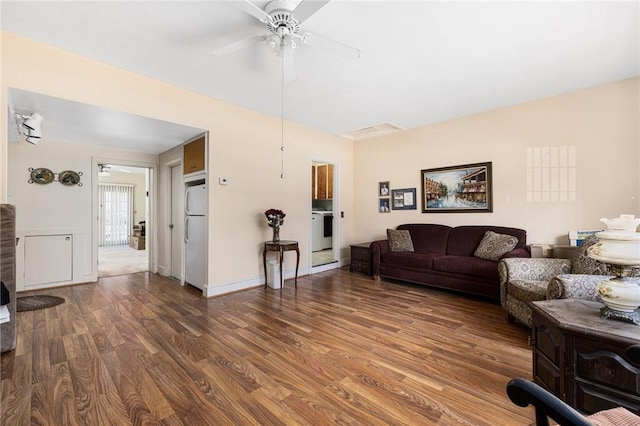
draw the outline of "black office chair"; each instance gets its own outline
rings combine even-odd
[[[538,385],[528,380],[520,378],[514,378],[507,385],[507,393],[511,401],[520,407],[535,406],[536,426],[549,426],[549,418],[553,419],[557,423],[562,426],[593,426],[584,416],[551,393]]]
[[[536,426],[549,426],[549,418],[561,426],[598,426],[611,425],[640,426],[640,417],[628,410],[622,407],[601,411],[586,417],[543,388],[528,380],[517,378],[511,380],[507,385],[507,393],[511,401],[518,406],[525,407],[532,404],[535,408]]]

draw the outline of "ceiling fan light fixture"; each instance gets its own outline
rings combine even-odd
[[[110,176],[110,165],[106,164],[98,164],[98,176]]]
[[[282,42],[282,40],[280,36],[276,34],[273,35],[265,39],[265,44],[271,49],[275,52],[277,52],[280,50],[280,46]]]

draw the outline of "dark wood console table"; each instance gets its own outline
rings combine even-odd
[[[296,263],[295,278],[294,282],[297,289],[297,278],[299,266],[300,254],[298,242],[290,240],[282,240],[278,242],[268,241],[264,242],[263,257],[263,263],[265,275],[265,288],[267,285],[267,277],[266,256],[268,251],[275,251],[279,252],[280,276],[280,290],[282,289],[284,281],[284,272],[282,267],[284,252],[292,250],[296,252]]]
[[[602,410],[622,406],[640,416],[640,326],[620,321],[600,318],[601,303],[575,299],[559,299],[532,303],[533,313],[532,341],[533,347],[533,377],[535,382],[544,387],[579,411],[589,414]]]

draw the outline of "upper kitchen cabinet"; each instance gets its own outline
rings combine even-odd
[[[333,199],[333,164],[314,164],[312,167],[312,199]]]
[[[184,144],[183,147],[183,175],[189,175],[199,173],[206,173],[207,139],[205,133],[197,138]]]

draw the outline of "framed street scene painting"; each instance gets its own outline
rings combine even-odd
[[[492,162],[487,162],[457,166],[421,170],[422,196],[422,213],[443,212],[492,212]]]

